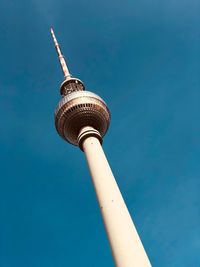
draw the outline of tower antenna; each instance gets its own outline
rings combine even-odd
[[[64,74],[65,79],[67,79],[71,77],[71,73],[70,75],[69,70],[68,68],[64,57],[62,53],[59,45],[56,38],[54,33],[53,28],[49,29],[51,30],[51,32],[55,46],[58,56],[61,66],[62,69]]]

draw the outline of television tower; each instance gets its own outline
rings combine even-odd
[[[89,91],[85,91],[85,87],[82,81],[71,76],[65,60],[52,28],[51,33],[54,41],[58,56],[65,78],[60,88],[60,93],[62,97],[55,112],[55,124],[58,134],[66,141],[79,147],[85,154],[99,205],[115,263],[116,267],[147,267],[151,266],[142,244],[124,201],[102,148],[102,139],[108,129],[110,121],[110,112],[104,100],[97,95]]]

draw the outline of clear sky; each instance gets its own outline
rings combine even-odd
[[[79,149],[63,141],[56,132],[54,126],[54,110],[60,98],[59,87],[63,78],[49,30],[52,25],[66,57],[72,74],[84,81],[87,89],[95,92],[104,98],[110,109],[112,116],[111,126],[104,140],[104,148],[120,188],[153,266],[188,267],[200,267],[200,103],[200,32],[200,2],[193,0],[160,1],[130,0],[93,1],[89,0],[25,1],[1,0],[0,5],[0,110],[1,114],[0,133],[0,267],[62,267],[66,266],[107,267],[114,266],[84,155]]]

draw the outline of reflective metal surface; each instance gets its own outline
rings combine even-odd
[[[75,91],[81,91],[85,90],[84,84],[83,83],[80,79],[74,78],[70,78],[68,79],[63,81],[63,83],[61,85],[60,89],[60,93],[63,97]]]
[[[78,145],[77,137],[81,128],[86,126],[90,126],[99,131],[102,137],[104,136],[109,126],[110,120],[110,113],[105,102],[97,95],[91,92],[87,91],[75,91],[63,97],[59,103],[57,108],[55,112],[55,125],[58,132],[60,136],[71,144]]]

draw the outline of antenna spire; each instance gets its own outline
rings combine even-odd
[[[62,53],[59,45],[56,38],[54,33],[53,28],[51,28],[51,32],[55,46],[58,56],[61,66],[62,69],[64,74],[65,79],[70,78],[68,77],[72,77],[71,76],[69,72],[69,69],[68,68],[64,57]]]

